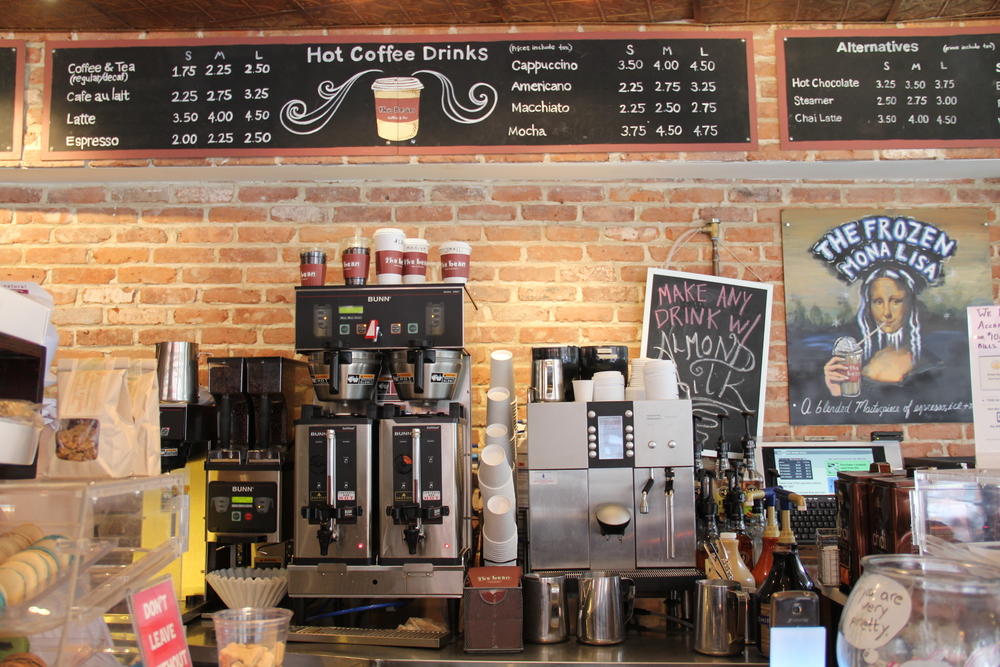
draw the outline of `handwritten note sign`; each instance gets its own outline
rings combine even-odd
[[[881,575],[873,574],[863,578],[852,592],[843,614],[842,626],[845,639],[854,647],[863,650],[880,648],[888,643],[904,626],[910,618],[912,603],[910,594],[902,585],[890,578]]]
[[[647,276],[642,352],[645,357],[673,359],[677,366],[679,380],[690,387],[694,413],[702,418],[696,428],[696,436],[706,447],[715,442],[719,431],[720,414],[729,416],[726,434],[731,443],[737,443],[743,432],[743,411],[752,411],[762,418],[767,366],[773,287],[769,285],[706,275],[650,269]],[[753,420],[757,438],[761,435],[763,418]]]
[[[184,629],[173,587],[171,578],[167,577],[155,584],[129,596],[129,603],[133,624],[140,641],[140,649],[145,667],[191,667],[192,663]]]
[[[976,438],[975,451],[977,466],[983,468],[1000,467],[1000,306],[975,306],[967,308],[968,316],[971,384],[972,388],[974,424]]]

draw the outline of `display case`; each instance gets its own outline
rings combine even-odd
[[[46,577],[39,576],[34,590],[28,589],[24,598],[0,610],[0,638],[7,642],[26,636],[32,652],[44,658],[50,667],[78,667],[102,652],[114,655],[113,640],[102,615],[120,603],[130,589],[137,590],[187,549],[189,505],[181,473],[156,477],[93,481],[13,481],[0,484],[0,535],[24,524],[36,524],[47,537],[43,550],[56,564]]]
[[[914,475],[915,483],[911,498],[914,542],[923,554],[1000,565],[1000,470],[916,470]]]

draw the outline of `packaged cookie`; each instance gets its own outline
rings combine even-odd
[[[58,427],[52,439],[46,441],[39,454],[39,473],[49,477],[72,478],[121,478],[133,475],[136,438],[127,382],[129,360],[81,359],[59,360],[58,369]]]

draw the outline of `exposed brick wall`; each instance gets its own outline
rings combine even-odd
[[[981,208],[1000,197],[996,181],[972,181],[917,183],[690,182],[528,183],[231,183],[211,184],[6,187],[0,214],[0,278],[39,281],[55,295],[63,355],[98,355],[112,348],[114,353],[150,357],[155,341],[190,339],[217,356],[293,354],[293,308],[299,249],[319,244],[335,255],[338,239],[358,231],[370,236],[380,226],[394,225],[431,241],[431,277],[437,277],[437,246],[445,240],[464,239],[473,245],[471,292],[480,310],[469,308],[467,338],[476,363],[474,378],[478,406],[484,406],[489,352],[502,347],[515,351],[520,399],[529,381],[528,359],[532,345],[625,343],[638,355],[646,270],[661,266],[679,234],[713,216],[722,217],[722,272],[725,276],[770,282],[776,285],[765,420],[767,435],[822,435],[866,439],[873,427],[789,427],[780,213],[783,207],[847,207],[876,194],[879,206],[910,207],[931,198],[937,206]],[[910,453],[962,454],[971,450],[972,425],[915,425],[904,428]],[[671,269],[710,273],[711,247],[707,236],[699,233],[679,248]],[[339,285],[342,275],[334,260],[327,281]],[[991,236],[995,267],[1000,233]],[[485,407],[476,407],[475,424],[482,425]]]
[[[480,310],[468,309],[467,342],[476,362],[475,425],[483,426],[489,352],[500,347],[515,352],[520,400],[524,402],[531,345],[625,343],[638,354],[646,271],[663,263],[679,235],[711,218],[722,219],[722,275],[776,285],[764,427],[768,436],[832,435],[846,439],[866,439],[873,427],[789,427],[780,212],[785,208],[927,207],[988,208],[994,221],[1000,179],[935,182],[659,180],[639,181],[376,181],[160,183],[148,173],[158,166],[273,164],[575,162],[903,160],[996,159],[1000,150],[781,151],[778,142],[774,27],[754,27],[760,150],[748,153],[675,153],[429,156],[413,158],[305,158],[116,160],[47,164],[85,168],[136,167],[142,175],[130,183],[48,185],[43,174],[31,187],[5,183],[0,169],[0,279],[40,281],[55,297],[62,355],[116,354],[151,357],[155,341],[190,340],[217,356],[293,354],[293,306],[300,248],[323,245],[334,255],[338,239],[358,231],[368,235],[381,226],[396,226],[431,241],[431,275],[436,278],[437,245],[446,240],[465,240],[473,245],[471,292]],[[42,91],[44,37],[11,35],[30,42],[24,159],[1,166],[38,168]],[[973,440],[972,424],[904,426],[907,454],[970,454]],[[675,252],[672,269],[711,273],[711,246],[702,233]],[[1000,283],[1000,230],[990,232],[995,294]],[[328,283],[340,283],[340,269],[331,262]]]

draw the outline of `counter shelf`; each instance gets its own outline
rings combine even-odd
[[[91,481],[22,480],[0,483],[0,532],[25,523],[37,524],[46,536],[58,535],[55,552],[64,556],[64,565],[55,579],[24,602],[0,610],[0,637],[28,635],[33,652],[44,658],[50,667],[73,667],[95,653],[107,651],[109,641],[105,634],[85,630],[92,624],[103,621],[102,616],[123,600],[129,590],[142,587],[187,549],[189,504],[182,473],[154,477]]]
[[[557,644],[525,644],[523,652],[494,654],[464,652],[461,641],[454,641],[440,649],[421,649],[349,644],[289,643],[282,667],[417,667],[431,665],[451,667],[516,667],[520,665],[542,666],[585,667],[597,665],[635,666],[666,665],[673,667],[703,667],[707,665],[768,665],[767,658],[762,657],[755,647],[749,647],[740,655],[728,657],[714,657],[695,652],[693,632],[670,630],[665,637],[662,633],[628,637],[624,643],[608,646],[594,646],[582,644],[572,637],[568,641]],[[188,641],[195,667],[217,663],[215,636],[211,624],[203,618],[188,625]]]

